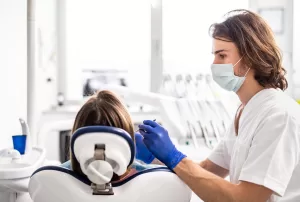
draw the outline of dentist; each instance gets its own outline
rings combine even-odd
[[[204,201],[225,202],[272,202],[277,201],[291,202],[300,201],[300,163],[300,110],[298,104],[283,92],[288,86],[280,52],[270,28],[260,16],[247,10],[230,11],[225,22],[213,24],[210,29],[213,40],[213,53],[215,57],[211,69],[214,81],[226,90],[236,92],[242,104],[237,111],[235,119],[223,139],[208,158],[199,164],[192,161],[176,148],[171,141],[167,130],[154,121],[146,120],[139,126],[141,133],[136,135],[137,158],[147,163],[151,163],[156,158],[171,169]],[[229,175],[230,182],[222,179]]]

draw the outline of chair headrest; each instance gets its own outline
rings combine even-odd
[[[106,126],[89,126],[87,127],[83,127],[76,130],[71,139],[71,148],[72,156],[79,162],[82,172],[88,177],[90,181],[98,185],[105,184],[111,181],[114,172],[115,173],[120,176],[126,172],[128,167],[132,164],[134,159],[135,153],[135,146],[133,141],[130,135],[126,131],[119,128],[112,127]]]

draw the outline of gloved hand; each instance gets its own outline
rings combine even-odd
[[[150,152],[146,146],[143,141],[143,136],[141,134],[137,133],[135,133],[136,149],[136,153],[135,155],[136,159],[140,160],[147,164],[149,164],[155,159],[154,155]]]
[[[140,131],[144,138],[143,140],[145,144],[150,151],[154,156],[168,167],[173,170],[179,162],[184,158],[186,157],[186,156],[176,149],[175,145],[172,142],[168,134],[168,131],[154,121],[149,120],[145,120],[142,125],[139,125]]]

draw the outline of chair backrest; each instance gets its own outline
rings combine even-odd
[[[112,183],[114,195],[93,195],[93,191],[91,188],[91,182],[87,179],[70,170],[60,167],[52,166],[48,166],[37,170],[31,178],[29,185],[29,192],[31,197],[34,202],[83,202],[132,202],[165,202],[169,201],[176,202],[190,202],[192,191],[172,172],[166,168],[153,168],[145,170],[135,174],[120,182]]]
[[[102,126],[91,126],[78,129],[73,135],[71,139],[71,153],[73,160],[77,160],[84,175],[78,173],[66,168],[55,166],[48,166],[40,168],[32,175],[29,185],[29,192],[34,202],[83,202],[96,202],[100,201],[111,202],[128,201],[132,202],[136,201],[151,202],[149,201],[166,202],[164,201],[181,202],[190,201],[191,195],[191,191],[177,176],[177,175],[165,167],[161,167],[148,169],[138,172],[118,182],[111,182],[114,173],[120,176],[124,174],[130,167],[134,161],[135,151],[135,146],[129,134],[125,131],[118,128]]]

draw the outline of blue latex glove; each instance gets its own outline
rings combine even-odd
[[[149,149],[156,158],[162,162],[168,167],[173,170],[182,159],[186,157],[186,156],[176,149],[175,145],[172,142],[168,134],[168,131],[154,121],[149,120],[145,120],[142,125],[139,125],[140,131],[144,138],[143,140],[148,149]]]
[[[136,150],[136,156],[135,154],[136,159],[140,160],[146,163],[146,164],[150,164],[155,158],[153,154],[150,152],[146,146],[143,141],[143,136],[141,134],[137,133],[135,133]]]

